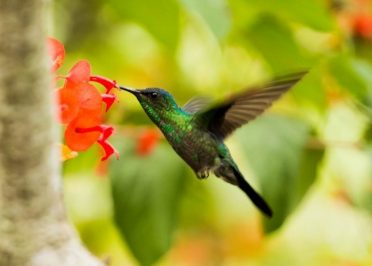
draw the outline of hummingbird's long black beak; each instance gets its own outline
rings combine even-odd
[[[122,90],[124,90],[133,94],[136,95],[140,94],[141,92],[140,90],[128,87],[120,86],[118,87]]]

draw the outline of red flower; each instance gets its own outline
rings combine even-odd
[[[91,71],[91,67],[88,61],[84,60],[80,60],[82,61],[79,61],[73,66],[69,72],[68,76],[66,78],[66,82],[65,87],[74,87],[72,86],[78,85],[82,83],[88,83],[88,82],[90,78]]]
[[[60,117],[61,123],[66,124],[72,121],[76,116],[79,110],[79,104],[77,95],[76,90],[66,88],[62,88],[58,90],[57,91],[57,97],[60,109]]]
[[[81,109],[94,111],[94,110],[100,113],[101,113],[102,109],[102,99],[101,95],[97,89],[93,86],[87,83],[81,83],[77,85],[73,88],[77,91],[78,101]]]
[[[115,80],[111,80],[101,76],[95,75],[97,76],[92,76],[90,77],[90,81],[98,82],[99,83],[104,86],[106,90],[106,94],[110,93],[111,89],[117,87],[116,81]]]
[[[57,40],[53,38],[48,38],[47,45],[48,52],[52,60],[52,62],[51,71],[54,72],[61,66],[64,60],[65,54],[64,46]]]
[[[104,149],[105,154],[101,160],[105,160],[113,154],[118,154],[114,148],[108,143],[107,139],[113,132],[113,128],[102,125],[102,104],[106,103],[106,112],[111,106],[115,102],[116,96],[111,94],[100,94],[96,87],[90,84],[91,78],[100,83],[103,79],[103,87],[111,89],[113,88],[109,86],[116,86],[116,83],[107,79],[97,78],[90,73],[90,64],[86,61],[80,61],[74,65],[66,78],[66,82],[63,90],[73,90],[76,94],[77,100],[76,104],[78,111],[75,116],[66,129],[65,136],[66,145],[73,150],[78,151],[82,151],[87,149],[96,142]],[[71,108],[71,110],[75,110],[75,108]]]
[[[354,16],[353,21],[353,27],[357,35],[366,39],[368,39],[372,40],[372,14],[368,14],[366,13],[364,14],[359,14]]]
[[[111,107],[114,102],[115,102],[116,98],[116,96],[111,94],[102,94],[101,97],[102,97],[102,101],[105,102],[106,106],[106,107],[105,111],[107,112]]]
[[[105,151],[105,155],[101,158],[102,161],[106,160],[113,154],[115,154],[118,159],[119,154],[116,150],[107,140],[112,134],[113,134],[114,130],[112,126],[100,125],[98,126],[89,127],[85,127],[79,128],[80,127],[75,127],[74,132],[78,133],[79,134],[91,134],[91,140],[97,141]],[[92,134],[97,132],[100,133],[98,136],[98,139],[95,139],[97,136]]]
[[[101,132],[97,130],[91,130],[101,124],[102,120],[101,115],[94,111],[92,112],[84,111],[79,113],[79,115],[72,122],[68,124],[64,135],[66,144],[69,148],[75,151],[82,151],[86,150],[92,146],[96,142],[97,142],[101,135]]]
[[[117,87],[116,82],[100,76],[92,76],[90,63],[84,59],[76,63],[71,69],[65,78],[66,80],[64,86],[56,91],[60,108],[60,119],[62,123],[67,125],[64,136],[67,147],[73,151],[83,151],[91,147],[94,143],[98,143],[104,149],[105,153],[101,160],[106,160],[113,154],[119,155],[115,148],[108,142],[108,138],[113,134],[113,127],[109,126],[103,125],[103,104],[107,105],[105,111],[107,112],[115,101],[117,96],[110,94],[112,88]],[[54,39],[48,39],[48,49],[53,61],[52,70],[54,71],[62,64],[64,56],[64,50],[63,45]],[[89,83],[91,81],[99,83],[105,87],[105,93],[101,94],[98,89]]]

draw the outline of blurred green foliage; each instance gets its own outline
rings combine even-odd
[[[133,152],[135,148],[134,144],[127,143],[121,156],[122,160],[127,164],[124,168],[121,161],[113,162],[110,178],[112,179],[112,191],[114,206],[115,221],[119,225],[119,229],[132,249],[134,254],[143,265],[150,265],[166,252],[170,247],[179,207],[184,188],[186,169],[180,158],[173,156],[169,156],[169,152],[170,147],[164,144],[160,146],[149,156],[145,160]]]
[[[81,1],[56,0],[53,6],[53,26],[50,33],[65,43],[67,51],[65,70],[77,59],[86,58],[92,63],[94,73],[115,79],[121,84],[136,87],[160,86],[172,92],[181,105],[197,93],[218,98],[278,75],[309,68],[310,73],[266,114],[237,131],[227,142],[233,155],[246,178],[263,194],[275,211],[271,221],[261,216],[239,190],[213,177],[201,183],[163,140],[150,155],[140,156],[136,150],[139,134],[152,125],[131,95],[119,93],[120,102],[109,112],[108,123],[116,125],[116,146],[121,152],[121,158],[109,165],[99,165],[97,151],[92,150],[64,163],[66,200],[70,214],[87,246],[98,256],[111,257],[113,266],[137,265],[233,265],[372,265],[372,40],[361,38],[351,22],[361,2],[365,3],[364,11],[372,13],[372,4],[367,1],[305,0],[205,0]]]
[[[259,176],[262,194],[272,208],[276,211],[273,219],[264,219],[264,226],[266,231],[270,232],[278,228],[282,225],[286,218],[294,209],[307,191],[308,187],[312,184],[316,176],[318,164],[322,158],[323,150],[311,149],[307,147],[310,137],[310,129],[309,125],[300,120],[285,117],[275,116],[266,116],[240,130],[236,135],[243,151],[254,172]]]

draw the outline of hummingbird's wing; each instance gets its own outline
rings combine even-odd
[[[208,106],[209,106],[211,102],[210,98],[204,97],[195,97],[193,98],[192,98],[184,105],[182,109],[186,112],[193,114],[198,112],[204,109]]]
[[[234,95],[225,101],[217,105],[200,112],[196,116],[197,121],[202,125],[207,126],[208,130],[223,138],[227,137],[230,134],[236,129],[254,119],[263,112],[276,100],[284,93],[296,84],[307,72],[298,73],[276,79],[261,86],[246,90],[241,93]]]

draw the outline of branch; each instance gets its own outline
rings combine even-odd
[[[62,200],[60,166],[60,158],[56,143],[58,142],[58,129],[55,123],[53,95],[45,48],[46,38],[45,33],[46,1],[38,0],[0,0],[0,7],[0,170],[0,265],[59,266],[103,266],[101,262],[92,256],[81,244],[74,230],[68,222]]]

